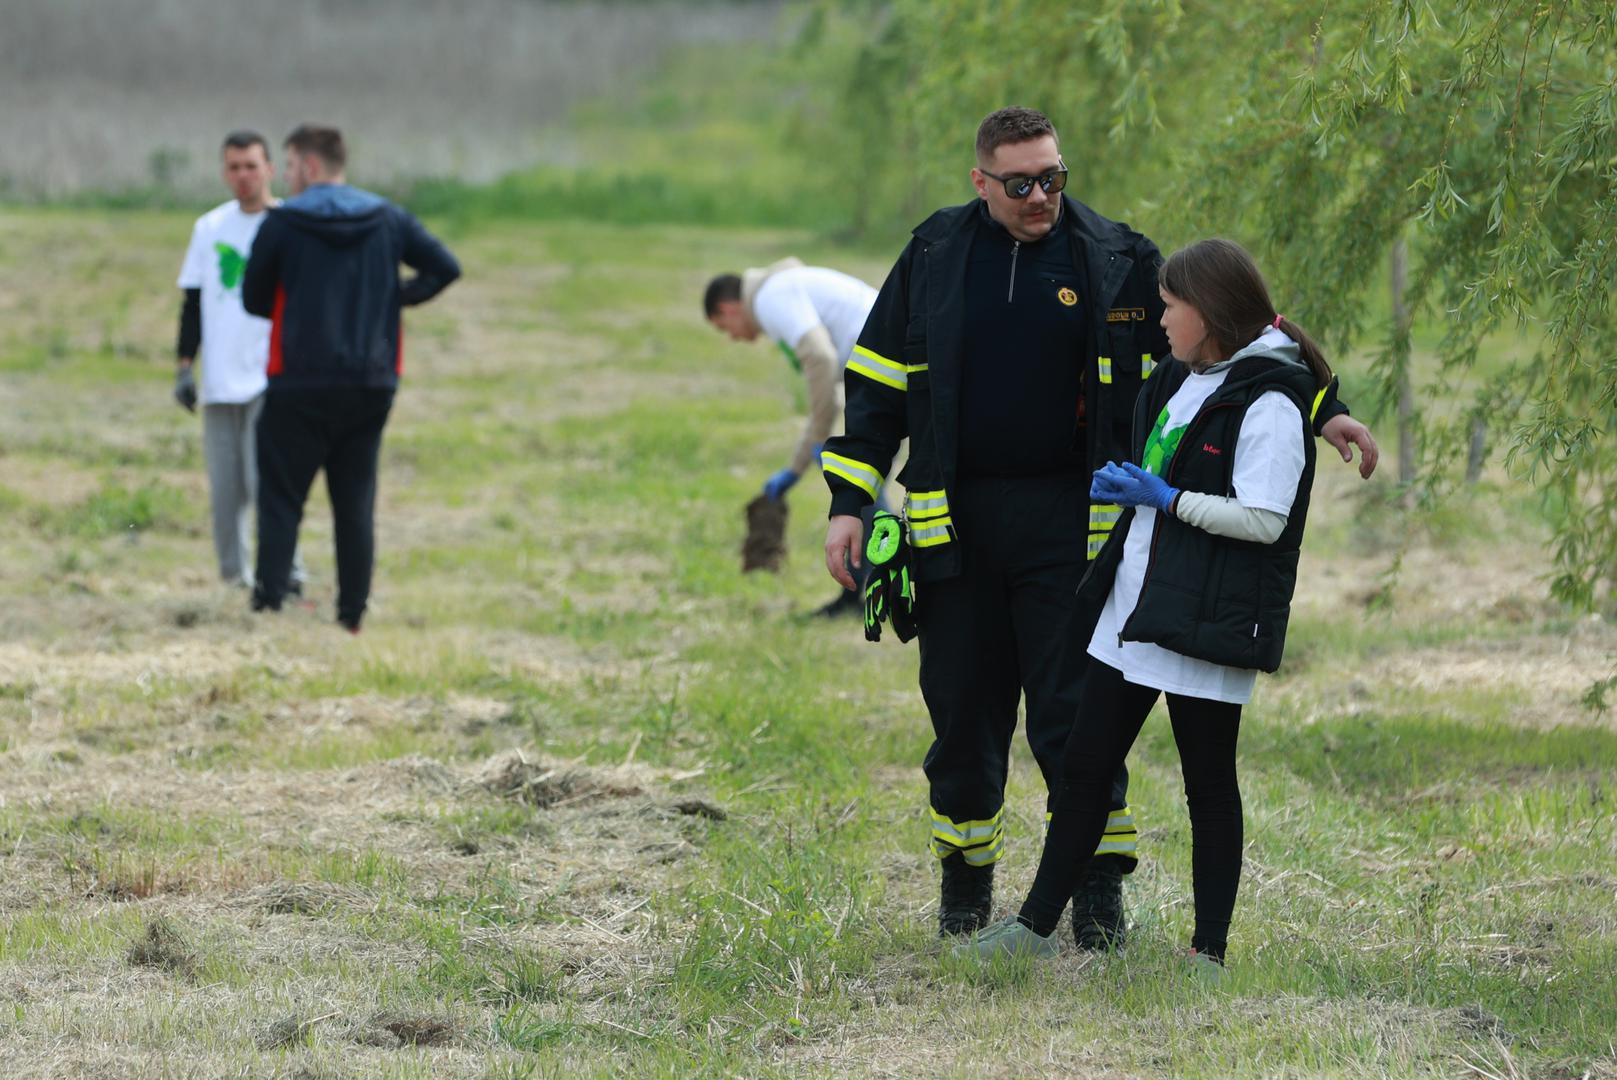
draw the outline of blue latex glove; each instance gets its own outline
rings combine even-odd
[[[798,473],[789,468],[783,468],[770,476],[766,481],[763,487],[763,494],[772,500],[780,500],[786,493],[799,479]]]
[[[1120,465],[1110,462],[1094,473],[1089,497],[1094,501],[1125,506],[1145,505],[1167,513],[1180,490],[1169,486],[1164,480],[1129,462]]]

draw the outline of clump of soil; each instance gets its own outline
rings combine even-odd
[[[541,808],[550,808],[600,797],[630,797],[644,794],[644,786],[630,777],[574,765],[532,762],[517,749],[491,759],[478,774],[477,783],[495,794],[525,802]]]
[[[721,808],[705,800],[699,799],[686,799],[671,803],[672,809],[683,815],[704,817],[710,820],[719,821],[728,820],[729,814]]]
[[[303,882],[278,882],[249,890],[242,895],[243,900],[271,914],[289,914],[314,915],[331,906],[355,899],[358,894],[353,890],[332,884]]]
[[[440,1046],[449,1043],[454,1035],[454,1029],[450,1024],[427,1017],[382,1017],[379,1025],[398,1038],[401,1044],[411,1046]]]
[[[144,933],[131,946],[126,958],[131,965],[156,968],[172,974],[188,978],[195,974],[197,963],[194,952],[177,926],[166,917],[158,916],[147,923]]]
[[[786,555],[786,530],[788,514],[787,505],[784,499],[772,499],[760,494],[748,503],[745,511],[747,530],[741,548],[744,573],[759,569],[780,573],[784,566]]]

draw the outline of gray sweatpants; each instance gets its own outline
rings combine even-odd
[[[258,478],[255,431],[264,402],[262,394],[244,404],[207,404],[203,406],[203,447],[209,483],[213,535],[220,573],[224,580],[252,586],[251,526],[248,515],[256,505]],[[300,553],[295,554],[291,580],[301,583],[305,576]]]

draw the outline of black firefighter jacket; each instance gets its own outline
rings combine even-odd
[[[977,201],[937,211],[917,228],[882,287],[845,371],[845,433],[827,440],[821,465],[832,494],[831,515],[856,514],[875,499],[884,481],[882,471],[906,436],[910,438],[909,460],[897,480],[907,489],[906,508],[917,581],[941,580],[960,573],[958,530],[950,512],[950,494],[957,480],[958,416],[963,363],[964,296],[969,250],[984,215]],[[1162,255],[1147,237],[1063,194],[1064,233],[1072,247],[1089,327],[1071,361],[1083,367],[1082,421],[1075,403],[1074,438],[1090,467],[1128,458],[1134,403],[1151,371],[1172,356],[1160,323],[1163,307],[1156,282]],[[1116,505],[1090,504],[1086,554],[1096,557],[1123,512]],[[1316,414],[1318,423],[1347,410],[1335,401],[1334,387]]]

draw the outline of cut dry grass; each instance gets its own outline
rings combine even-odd
[[[1189,840],[1171,739],[1151,723],[1131,763],[1146,860],[1127,888],[1134,932],[1128,953],[980,974],[943,965],[935,936],[936,871],[924,845],[926,727],[910,650],[791,617],[831,595],[817,562],[819,496],[803,485],[782,576],[738,574],[739,510],[793,441],[792,379],[774,356],[725,343],[701,322],[693,300],[713,268],[761,264],[786,249],[878,278],[880,263],[778,235],[566,226],[499,228],[456,238],[469,277],[411,320],[408,375],[384,446],[376,607],[357,640],[331,626],[330,530],[317,495],[304,534],[314,576],[311,606],[259,618],[211,573],[195,422],[169,404],[163,373],[183,215],[0,214],[0,591],[0,990],[0,1065],[17,1075],[559,1076],[622,1075],[1585,1077],[1617,1076],[1617,840],[1608,822],[1617,733],[1577,699],[1617,646],[1613,630],[1543,603],[1536,552],[1430,522],[1413,529],[1341,468],[1323,466],[1286,671],[1262,684],[1242,737],[1249,848],[1227,987],[1210,994],[1177,976],[1189,915]],[[1002,908],[1028,886],[1043,822],[1038,774],[1019,745],[1009,788],[1010,851],[999,872]],[[1520,500],[1481,493],[1481,515]]]

